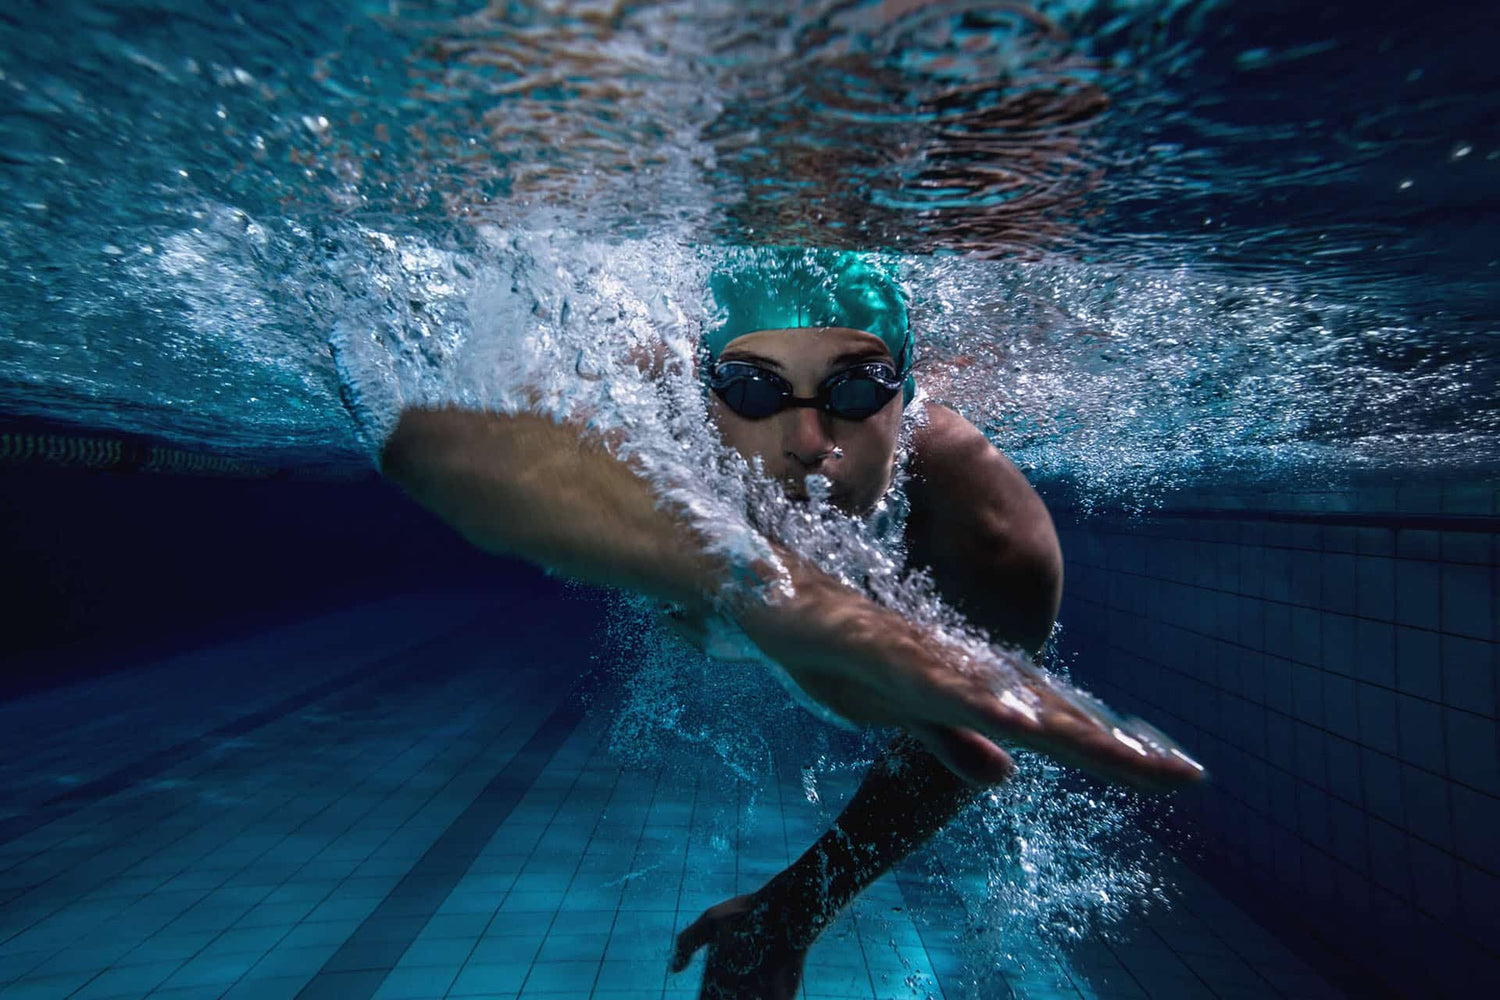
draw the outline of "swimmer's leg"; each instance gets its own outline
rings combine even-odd
[[[711,908],[679,935],[671,967],[678,972],[700,947],[709,947],[702,996],[710,1000],[793,997],[801,977],[806,952],[824,928],[862,891],[946,825],[979,793],[975,787],[961,780],[915,740],[905,735],[896,739],[874,765],[833,826],[799,858],[755,893],[734,898]]]

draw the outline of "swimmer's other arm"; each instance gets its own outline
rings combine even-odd
[[[508,416],[449,410],[407,410],[381,455],[384,473],[482,549],[523,558],[583,582],[626,587],[706,614],[730,570],[705,550],[703,539],[658,502],[650,486],[583,429],[533,415]],[[916,735],[955,772],[975,783],[992,783],[1009,775],[1013,764],[993,739],[1015,740],[1110,778],[1150,787],[1172,786],[1197,777],[1177,761],[1160,755],[1139,756],[1108,735],[1093,719],[1043,689],[1036,710],[996,696],[995,673],[984,664],[960,663],[923,628],[847,588],[786,551],[777,551],[793,596],[772,601],[746,596],[730,609],[742,630],[810,695],[856,723],[901,726]],[[776,569],[758,565],[762,580],[772,583]]]
[[[974,425],[946,407],[927,403],[926,420],[916,431],[907,492],[911,509],[906,529],[911,563],[929,568],[944,598],[998,642],[1036,654],[1050,635],[1063,592],[1063,559],[1049,511],[1024,476]]]

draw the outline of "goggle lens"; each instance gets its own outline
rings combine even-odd
[[[725,362],[715,367],[709,386],[733,412],[749,420],[765,419],[786,408],[796,406],[811,406],[819,408],[840,419],[859,421],[866,419],[886,406],[901,389],[901,379],[887,363],[864,364],[835,374],[823,382],[816,397],[804,399],[793,396],[790,384],[777,375],[746,362]]]
[[[779,386],[763,378],[739,376],[730,378],[723,383],[714,385],[715,392],[731,410],[743,417],[754,420],[770,417],[782,409],[783,392]]]

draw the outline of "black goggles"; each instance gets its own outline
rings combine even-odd
[[[863,421],[885,407],[903,389],[903,379],[890,364],[880,362],[860,364],[831,375],[820,384],[815,397],[796,397],[790,383],[774,373],[747,362],[728,361],[714,365],[708,386],[733,412],[746,419],[760,421],[790,407],[815,407],[843,420]]]

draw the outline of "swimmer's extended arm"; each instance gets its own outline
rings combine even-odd
[[[929,566],[943,596],[973,622],[986,629],[995,641],[1017,645],[1033,655],[1048,638],[1062,597],[1063,564],[1056,533],[1044,504],[1019,470],[969,422],[945,407],[929,404],[926,424],[917,432],[907,491],[911,504],[907,538],[913,565]]]
[[[703,543],[683,524],[663,511],[646,483],[579,428],[532,414],[505,416],[464,410],[405,410],[381,455],[382,472],[479,547],[494,553],[515,555],[582,582],[622,587],[697,608],[722,582],[725,567],[705,554]]]
[[[660,505],[648,484],[582,429],[536,416],[417,410],[404,413],[381,458],[385,473],[482,549],[524,558],[582,581],[625,587],[707,611],[728,570],[708,553],[690,527]],[[777,551],[784,568],[754,567],[769,582],[779,572],[791,595],[774,601],[746,595],[730,611],[749,637],[810,695],[855,722],[903,727],[918,737],[955,772],[984,785],[1006,777],[1013,765],[992,739],[1015,740],[1102,775],[1145,786],[1170,786],[1197,778],[1198,771],[1165,753],[1133,751],[1067,698],[1042,684],[1024,701],[1003,697],[998,685],[1016,683],[994,664],[966,659],[964,653],[944,646],[927,629],[853,591],[786,551]]]

